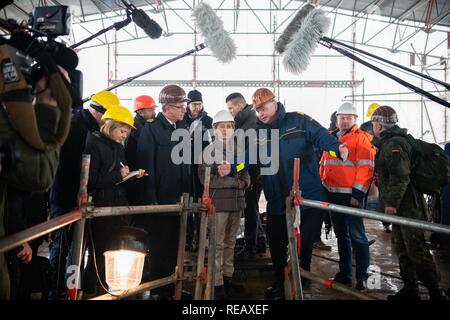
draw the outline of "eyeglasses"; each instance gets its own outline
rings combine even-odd
[[[179,110],[185,109],[186,107],[186,105],[185,104],[179,105],[168,104],[167,106],[169,106],[175,108]]]

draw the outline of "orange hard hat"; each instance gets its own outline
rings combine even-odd
[[[139,111],[137,110],[152,108],[156,108],[156,104],[154,100],[151,96],[146,95],[143,95],[136,97],[134,101],[134,111]]]
[[[271,90],[266,88],[258,88],[254,93],[252,97],[252,100],[253,108],[256,109],[260,107],[267,102],[274,99],[276,97],[275,96]]]

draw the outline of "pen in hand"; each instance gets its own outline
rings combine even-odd
[[[129,169],[128,166],[125,165],[121,162],[118,163],[122,166],[121,167],[120,171],[122,178],[126,177],[129,173]]]

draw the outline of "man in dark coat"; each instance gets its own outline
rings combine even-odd
[[[144,205],[157,204],[174,204],[179,202],[183,193],[189,193],[191,181],[191,164],[176,164],[171,157],[173,148],[180,142],[170,140],[175,129],[188,129],[183,119],[187,100],[184,89],[175,85],[168,85],[161,90],[159,97],[159,101],[162,106],[162,110],[153,122],[145,124],[138,141],[137,152],[137,166],[147,172],[148,176],[143,178],[140,187],[140,203]],[[171,275],[175,270],[177,254],[179,231],[179,216],[169,216],[162,214],[160,215],[142,216],[141,224],[149,234],[149,248],[150,252],[149,263],[144,270],[150,270],[149,275],[144,275],[145,280],[151,280]],[[164,297],[170,297],[174,290],[170,287],[165,287],[157,291]]]
[[[259,200],[261,193],[260,171],[257,165],[249,165],[249,171],[251,182],[250,187],[245,191],[246,207],[244,212],[245,220],[244,234],[245,242],[245,247],[238,253],[238,257],[243,258],[250,258],[254,257],[256,252],[263,253],[266,251],[266,241],[259,214]],[[257,125],[257,116],[251,105],[247,104],[245,99],[241,93],[236,92],[227,96],[226,101],[227,106],[235,121],[236,129],[241,129],[245,131],[252,129],[256,129]]]
[[[252,95],[253,105],[258,117],[257,137],[258,153],[260,158],[263,153],[268,156],[276,170],[267,170],[261,165],[261,181],[267,203],[267,235],[274,272],[274,285],[266,289],[264,294],[266,299],[284,299],[284,269],[287,264],[287,246],[288,242],[285,212],[285,199],[289,196],[293,183],[293,172],[294,158],[301,158],[299,186],[303,196],[308,199],[324,201],[324,194],[319,174],[315,148],[319,148],[327,151],[346,160],[348,155],[348,149],[338,142],[336,138],[328,134],[327,130],[310,117],[302,113],[286,112],[284,106],[275,100],[275,96],[272,91],[266,88],[260,88]],[[317,230],[321,228],[321,210],[302,206],[300,230],[301,237],[300,254],[300,267],[309,271],[312,257],[312,247]],[[224,164],[218,169],[222,171],[221,175],[227,175],[232,167],[234,173],[242,164],[233,167],[228,164]],[[278,135],[278,140],[272,140]],[[307,282],[302,279],[303,285]]]
[[[212,119],[204,109],[202,93],[196,89],[189,91],[188,96],[189,101],[184,119],[189,129],[192,145],[191,151],[192,155],[192,165],[191,186],[191,194],[195,202],[202,197],[203,191],[203,185],[198,176],[198,163],[200,163],[201,152],[209,143],[211,139],[209,130],[212,129]],[[200,219],[198,215],[193,214],[188,216],[187,227],[187,237],[186,241],[187,247],[192,250],[196,250],[198,243]],[[201,148],[195,148],[196,142]]]
[[[186,113],[184,117],[184,120],[189,129],[193,143],[192,146],[192,157],[193,163],[195,163],[194,159],[198,159],[200,155],[194,153],[194,139],[201,139],[203,150],[210,142],[202,140],[209,129],[212,129],[212,119],[204,109],[203,99],[200,91],[196,90],[191,90],[188,94],[189,101]],[[199,180],[197,174],[192,174],[192,194],[195,200],[202,196],[203,190],[203,185]],[[194,165],[193,172],[197,172],[198,165]]]
[[[138,169],[136,162],[137,146],[142,129],[147,122],[153,122],[155,118],[155,110],[157,106],[153,98],[147,95],[140,95],[134,101],[134,110],[136,114],[134,118],[134,126],[129,137],[128,138],[125,145],[125,155],[130,171],[134,171]],[[130,205],[137,204],[139,203],[139,184],[135,183],[131,183],[126,185],[127,195]]]

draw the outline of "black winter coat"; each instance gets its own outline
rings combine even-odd
[[[247,104],[236,116],[234,120],[235,120],[236,129],[248,130],[249,129],[256,129],[257,127],[257,118],[256,113],[252,106]]]
[[[137,166],[145,171],[150,175],[139,180],[141,195],[140,200],[140,204],[173,204],[179,202],[182,194],[190,192],[190,186],[191,164],[176,164],[172,162],[171,155],[172,150],[178,143],[178,141],[171,141],[171,136],[174,129],[162,113],[159,113],[152,123],[146,123],[140,134],[137,150]],[[177,129],[183,128],[188,129],[184,121],[180,121],[175,124]]]
[[[128,204],[124,184],[116,184],[122,180],[120,172],[121,166],[120,162],[126,164],[124,149],[122,145],[110,139],[100,132],[88,133],[86,144],[85,154],[91,154],[88,188],[88,192],[93,198],[93,202],[95,206],[122,206]]]
[[[134,127],[137,128],[132,130],[125,144],[125,155],[131,172],[132,171],[139,169],[136,164],[136,158],[137,146],[140,134],[142,129],[147,121],[142,117],[137,113],[134,118]]]
[[[191,193],[195,201],[202,196],[203,192],[203,183],[201,182],[197,173],[198,171],[198,164],[193,164],[197,161],[199,163],[203,162],[197,160],[201,158],[201,154],[195,153],[196,150],[194,146],[195,144],[195,139],[200,136],[196,131],[200,131],[201,129],[202,150],[209,145],[211,141],[203,141],[203,138],[208,130],[212,130],[212,122],[213,120],[204,110],[201,115],[196,119],[190,117],[188,113],[185,114],[184,120],[190,129],[192,142],[191,154],[192,152],[192,163],[193,163],[191,179]],[[195,128],[195,131],[190,128],[194,121],[198,119],[201,121],[201,127],[200,124]]]
[[[136,129],[132,129],[131,133],[127,140],[125,144],[125,155],[130,171],[134,171],[138,169],[136,161],[137,150],[137,146],[140,134],[143,128],[147,121],[137,113],[134,119],[134,125]],[[127,197],[130,205],[139,204],[140,200],[140,184],[136,182],[132,182],[126,184]],[[152,120],[147,122],[152,122]]]
[[[64,213],[69,211],[76,207],[77,203],[77,196],[79,189],[79,185],[82,154],[85,148],[87,133],[100,130],[98,124],[88,110],[84,109],[74,113],[71,121],[71,125],[68,137],[61,149],[58,170],[50,194],[50,203],[53,211],[58,211],[58,213]]]
[[[247,104],[244,109],[239,112],[234,119],[235,121],[236,129],[241,129],[245,131],[252,129],[256,130],[257,126],[257,118],[256,113],[252,106]],[[251,188],[255,188],[257,189],[261,188],[260,175],[260,168],[256,165],[250,165],[248,169],[249,174],[251,179]],[[246,141],[246,148],[248,148],[248,144],[252,142]]]

